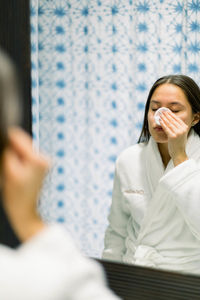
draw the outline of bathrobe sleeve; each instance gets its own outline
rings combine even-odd
[[[0,245],[0,299],[5,300],[63,300],[67,299],[76,300],[92,300],[96,299],[115,300],[119,299],[106,287],[104,275],[100,266],[96,262],[82,256],[75,246],[70,237],[64,229],[57,225],[50,225],[37,235],[16,250]]]
[[[125,245],[125,239],[127,236],[127,225],[129,217],[128,212],[127,213],[123,204],[123,197],[121,189],[121,185],[119,177],[119,160],[117,160],[116,165],[115,171],[114,182],[112,197],[112,202],[109,216],[108,217],[109,224],[105,234],[104,243],[104,249],[102,257],[106,259],[121,261],[126,248]]]
[[[186,222],[190,228],[193,234],[200,240],[200,163],[192,159],[189,159],[174,168],[164,176],[162,178],[160,182],[161,186],[172,196],[176,204],[183,216]]]

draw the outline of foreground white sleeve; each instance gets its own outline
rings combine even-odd
[[[163,177],[160,183],[165,190],[172,196],[177,206],[185,219],[186,222],[191,229],[194,235],[200,240],[200,178],[200,164],[194,160],[190,159],[177,166]]]
[[[96,262],[82,256],[74,245],[73,241],[68,235],[66,231],[58,225],[50,225],[37,235],[16,250],[14,250],[4,246],[0,246],[0,299],[5,300],[96,300],[115,300],[119,299],[106,286],[104,274],[100,266]]]
[[[120,187],[121,186],[119,176],[119,171],[118,160],[117,160],[115,172],[114,183],[112,197],[112,202],[109,216],[108,217],[109,224],[107,228],[105,233],[104,244],[104,248],[102,256],[105,259],[121,261],[126,248],[125,245],[125,239],[127,236],[127,230],[128,216],[124,210],[123,205],[123,196]]]

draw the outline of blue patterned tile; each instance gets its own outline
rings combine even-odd
[[[68,0],[47,1],[31,0],[31,50],[33,139],[38,147],[53,158],[54,165],[41,197],[40,214],[49,222],[54,221],[61,222],[70,231],[81,246],[81,250],[91,256],[101,256],[104,232],[107,225],[106,220],[110,208],[115,162],[120,152],[128,146],[137,141],[142,125],[145,103],[149,88],[156,79],[164,74],[175,73],[185,73],[191,76],[200,84],[200,0],[188,0],[186,4],[183,0],[148,0],[108,1],[96,0],[92,1]]]

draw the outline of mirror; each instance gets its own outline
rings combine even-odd
[[[110,208],[115,165],[116,159],[123,150],[137,141],[141,130],[144,108],[148,92],[154,81],[162,75],[174,73],[186,73],[199,82],[199,51],[196,33],[199,31],[198,14],[192,14],[198,11],[198,7],[190,3],[165,1],[157,1],[150,3],[143,1],[129,1],[125,3],[109,1],[81,2],[76,0],[65,3],[58,1],[47,1],[43,2],[34,0],[31,3],[31,57],[32,63],[33,135],[36,145],[51,157],[54,162],[52,170],[45,185],[39,208],[43,218],[49,222],[55,221],[63,223],[70,232],[83,252],[90,256],[100,258],[103,250],[104,235],[108,224],[107,218]],[[131,197],[131,193],[127,192],[127,197]]]
[[[134,298],[138,300],[142,300],[146,299],[151,300],[163,300],[167,297],[171,299],[198,299],[200,291],[199,276],[185,275],[174,272],[165,272],[154,269],[125,264],[111,262],[99,259],[99,263],[102,264],[106,272],[109,286],[124,300],[132,300]],[[28,1],[24,0],[21,0],[21,5],[17,5],[15,0],[13,1],[2,1],[0,13],[1,14],[0,23],[1,21],[0,42],[1,46],[5,47],[6,49],[17,63],[20,70],[22,70],[24,91],[24,103],[23,105],[26,112],[25,120],[23,125],[25,129],[31,132],[31,108],[30,85],[30,69],[29,32],[29,12]],[[8,19],[7,11],[10,11],[9,18],[11,19]]]

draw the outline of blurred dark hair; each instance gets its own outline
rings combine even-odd
[[[148,114],[150,102],[152,96],[154,92],[157,87],[163,84],[168,83],[175,85],[181,88],[187,98],[187,99],[191,106],[192,110],[193,113],[197,113],[200,112],[200,89],[193,79],[188,76],[179,74],[177,75],[168,75],[160,78],[155,82],[150,90],[146,103],[144,117],[142,130],[139,138],[138,143],[143,142],[148,142],[150,137],[150,134],[148,124]],[[193,128],[198,135],[200,136],[200,122],[198,122]]]
[[[14,66],[9,57],[0,48],[0,161],[2,156],[3,151],[8,142],[8,127],[14,125],[19,124],[20,120],[20,111],[19,102],[20,98],[19,87],[17,80],[16,71]]]
[[[2,156],[3,152],[8,143],[8,128],[13,125],[19,125],[21,119],[20,112],[22,111],[22,107],[20,107],[20,98],[19,86],[15,68],[9,57],[0,49],[0,170],[1,172]],[[15,233],[5,212],[2,200],[2,190],[0,186],[0,243],[11,247],[15,248],[21,243]]]

